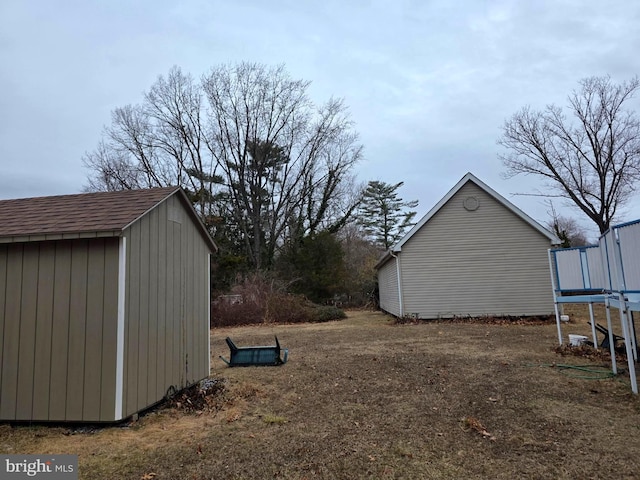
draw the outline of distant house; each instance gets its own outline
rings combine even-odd
[[[209,375],[209,257],[216,247],[181,188],[170,188],[93,193],[0,201],[0,420],[111,422],[121,420],[160,401],[166,394],[194,383]]]
[[[469,172],[395,245],[381,259],[377,264],[381,309],[398,317],[411,316],[424,319],[447,318],[457,316],[516,316],[547,315],[553,312],[553,297],[548,265],[548,249],[559,240],[552,234]]]

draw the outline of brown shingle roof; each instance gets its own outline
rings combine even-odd
[[[0,200],[0,237],[17,237],[33,235],[64,234],[76,234],[94,232],[104,232],[121,230],[166,198],[177,191],[178,186],[140,190],[128,190],[112,192],[103,192],[6,200]]]

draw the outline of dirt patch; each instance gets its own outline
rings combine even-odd
[[[536,325],[440,322],[395,325],[391,318],[379,313],[352,312],[347,320],[322,324],[227,328],[212,331],[212,379],[224,379],[224,389],[193,412],[178,408],[157,409],[126,426],[71,433],[63,427],[0,425],[0,453],[79,453],[81,478],[186,479],[418,478],[447,479],[472,478],[636,478],[640,463],[636,419],[640,413],[640,400],[630,392],[627,376],[592,380],[566,375],[551,364],[600,365],[604,359],[556,354],[557,334],[555,323]],[[269,343],[275,334],[290,353],[288,364],[277,367],[228,368],[217,356],[229,354],[224,339],[227,335],[242,345]],[[577,322],[571,326],[578,330],[585,326]]]

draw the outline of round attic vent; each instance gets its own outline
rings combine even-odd
[[[477,198],[473,196],[469,196],[464,199],[463,204],[464,208],[468,211],[473,211],[477,210],[479,206],[479,202]]]

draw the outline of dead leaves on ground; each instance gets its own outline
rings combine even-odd
[[[220,410],[223,404],[223,395],[226,389],[224,380],[220,379],[207,378],[198,383],[179,392],[168,399],[166,404],[171,408],[178,409],[190,414],[201,414],[204,412],[214,412]]]
[[[578,345],[563,344],[553,348],[554,352],[563,356],[570,356],[568,355],[583,357],[592,360],[597,360],[610,361],[611,356],[608,348],[603,348],[601,347],[597,349],[590,345],[586,344]],[[616,351],[616,359],[619,361],[626,361],[626,355],[623,349],[622,351]]]

